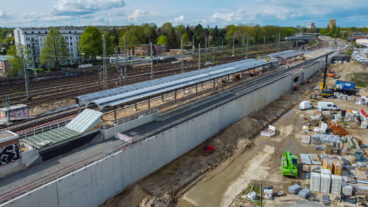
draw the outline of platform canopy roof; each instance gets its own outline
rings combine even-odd
[[[279,58],[286,59],[294,57],[305,54],[305,52],[304,51],[288,50],[287,51],[277,52],[278,53],[273,53],[267,56],[274,58]]]
[[[97,105],[101,110],[107,107],[112,107],[149,97],[155,96],[175,90],[201,83],[232,74],[251,69],[267,65],[277,61],[278,60],[272,60],[267,62],[263,59],[248,59],[246,60],[238,61],[216,66],[181,74],[166,77],[152,80],[129,85],[121,87],[79,96],[77,98],[77,104],[89,106],[91,104]]]

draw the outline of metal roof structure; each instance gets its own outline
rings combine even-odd
[[[304,51],[288,50],[287,51],[279,52],[270,54],[267,56],[274,58],[281,58],[286,59],[298,56],[306,53]]]
[[[25,142],[33,146],[38,149],[42,149],[46,147],[54,145],[65,141],[78,136],[82,133],[66,128],[67,127],[59,127],[61,128],[54,129],[40,134],[25,138]]]
[[[152,80],[138,83],[117,88],[93,93],[80,96],[77,97],[77,103],[86,105],[95,104],[102,110],[106,107],[111,107],[127,103],[144,98],[160,95],[164,93],[201,83],[232,74],[244,71],[271,64],[272,63],[277,62],[277,60],[273,60],[266,62],[262,59],[258,60],[254,59],[248,59],[246,60],[238,61],[194,71],[162,78]]]
[[[101,122],[101,118],[103,114],[101,112],[89,109],[86,109],[81,113],[79,115],[66,125],[67,128],[78,132],[81,133],[83,133],[89,130],[94,127]]]
[[[29,137],[25,137],[25,142],[33,146],[38,149],[42,149],[47,147],[61,143],[76,137],[92,129],[101,122],[102,113],[91,109],[86,109],[70,122],[66,126],[58,128]]]

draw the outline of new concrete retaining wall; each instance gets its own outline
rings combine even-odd
[[[37,206],[42,207],[50,206],[67,207],[73,206],[84,207],[98,206],[107,199],[117,194],[129,185],[146,176],[172,161],[230,125],[252,112],[265,106],[277,98],[282,94],[290,90],[292,79],[290,75],[282,79],[256,91],[227,103],[167,130],[121,151],[107,157],[99,161],[32,191],[0,206],[19,207]],[[305,77],[309,79],[308,74]]]

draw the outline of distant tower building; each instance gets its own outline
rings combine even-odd
[[[307,29],[312,29],[316,28],[315,25],[316,24],[312,22],[307,24]]]
[[[331,19],[329,22],[329,27],[331,30],[334,25],[336,26],[336,20],[335,19]]]

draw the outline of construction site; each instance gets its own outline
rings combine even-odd
[[[254,58],[248,57],[248,51],[237,58],[233,56],[212,64],[203,63],[201,49],[196,60],[191,59],[177,67],[172,63],[155,65],[159,70],[153,73],[153,62],[139,66],[144,73],[138,73],[130,78],[113,80],[97,86],[82,88],[74,93],[55,92],[55,101],[60,100],[62,109],[56,109],[51,113],[39,106],[49,98],[31,99],[29,104],[40,108],[31,110],[25,105],[3,107],[4,116],[11,116],[15,124],[5,128],[0,134],[0,144],[4,147],[6,156],[0,169],[0,193],[0,206],[182,206],[250,206],[327,205],[327,200],[332,205],[345,205],[349,203],[360,203],[368,191],[365,169],[366,155],[367,108],[366,67],[356,62],[340,61],[337,57],[349,47],[346,43],[320,37],[316,45],[304,50],[290,50],[262,52],[254,52]],[[35,117],[31,119],[22,120],[30,115]],[[87,75],[77,78],[86,80]]]

